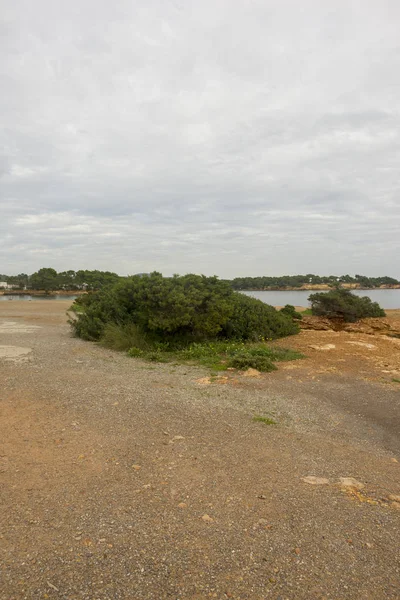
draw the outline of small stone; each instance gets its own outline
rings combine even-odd
[[[187,506],[187,504],[183,502],[182,502],[178,504],[178,507],[181,508],[186,508]]]
[[[214,519],[207,514],[204,514],[201,518],[204,522],[209,523],[214,522]]]
[[[141,466],[136,464],[132,465],[132,467],[135,471],[139,471],[141,468]]]
[[[353,488],[351,489],[361,490],[365,487],[364,484],[351,477],[340,477],[339,480],[340,486],[344,488]]]
[[[294,553],[297,555],[299,555],[301,551],[300,548],[299,549],[298,547],[294,549]]]
[[[309,345],[309,348],[316,350],[323,351],[328,351],[336,348],[335,344],[326,344],[321,346],[315,345]]]
[[[313,485],[325,485],[329,484],[329,479],[321,477],[312,476],[309,476],[302,478],[302,481],[308,484]]]
[[[261,499],[264,500],[268,498],[264,495],[261,494],[256,497],[259,499]]]
[[[372,543],[368,543],[367,541],[366,546],[366,547],[370,549],[374,546],[373,545]]]
[[[184,436],[180,435],[177,435],[173,437],[170,441],[170,443],[172,443],[176,441],[184,440],[185,439]]]
[[[400,510],[400,502],[393,501],[391,504],[391,507],[396,509]]]
[[[391,460],[391,462],[396,463],[398,463],[398,460],[396,458],[392,457]]]
[[[356,345],[370,349],[375,349],[376,347],[375,345],[368,343],[361,342],[357,341],[348,341],[345,343],[349,344]]]
[[[388,494],[388,499],[393,501],[396,502],[400,502],[400,495],[390,494],[389,496]]]

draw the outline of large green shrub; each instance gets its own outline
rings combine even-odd
[[[135,276],[122,280],[112,287],[107,288],[78,300],[79,309],[71,323],[77,336],[90,340],[99,340],[105,338],[112,341],[113,346],[124,345],[133,336],[144,336],[147,342],[155,344],[164,343],[183,346],[196,341],[233,338],[247,340],[273,339],[296,333],[297,329],[291,318],[258,300],[234,292],[228,283],[217,278],[194,275],[176,276],[167,279],[157,272],[144,276]],[[120,329],[120,333],[114,328],[109,325],[115,325]],[[134,332],[130,326],[135,325]]]
[[[368,297],[359,297],[345,289],[335,289],[325,293],[317,293],[309,296],[309,300],[311,304],[312,314],[318,316],[324,316],[330,318],[339,318],[346,322],[354,322],[362,318],[371,317],[384,317],[385,313],[378,303],[374,302]]]

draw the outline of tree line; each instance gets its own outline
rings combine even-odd
[[[299,288],[306,285],[326,284],[332,286],[342,283],[351,284],[358,284],[363,288],[375,288],[384,285],[398,285],[400,282],[394,278],[386,276],[378,277],[369,277],[357,274],[354,277],[347,274],[339,277],[331,275],[329,276],[321,276],[313,274],[308,274],[304,275],[289,275],[273,277],[269,276],[253,277],[241,277],[233,279],[231,283],[234,290],[257,290],[274,289],[290,287]]]
[[[113,284],[124,278],[113,272],[94,270],[71,270],[59,272],[52,268],[42,268],[30,275],[23,273],[16,275],[10,275],[0,274],[0,280],[18,289],[51,291],[60,290],[99,290],[105,286]],[[321,276],[312,274],[304,275],[267,276],[253,277],[239,277],[232,280],[225,280],[235,290],[259,290],[289,288],[299,288],[305,285],[326,284],[335,287],[338,283],[357,284],[362,288],[375,288],[385,285],[399,285],[400,281],[388,276],[376,277],[369,277],[357,274],[355,276],[345,275],[338,277],[333,275],[327,276]]]
[[[85,290],[98,290],[105,286],[113,284],[122,278],[115,273],[107,271],[91,270],[81,270],[75,271],[71,270],[59,272],[52,268],[42,268],[30,275],[23,273],[16,275],[6,275],[0,274],[0,280],[10,285],[15,286],[15,289],[28,290],[42,290],[48,292],[58,290],[66,290],[70,291]]]

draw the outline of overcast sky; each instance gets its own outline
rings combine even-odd
[[[0,273],[32,272],[45,265],[63,269],[96,268],[126,274],[159,270],[165,274],[195,272],[225,277],[295,273],[391,275],[400,278],[400,4],[398,0],[302,0],[116,0],[0,0]]]

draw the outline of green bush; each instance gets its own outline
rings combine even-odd
[[[369,297],[359,297],[345,289],[335,289],[325,293],[318,293],[310,295],[309,300],[311,303],[312,314],[316,316],[324,316],[330,318],[339,318],[346,322],[354,322],[360,319],[368,317],[382,317],[386,316],[384,311],[377,302],[372,302]]]
[[[287,304],[279,311],[282,313],[286,315],[295,320],[301,320],[302,318],[302,314],[295,310],[295,308],[293,305],[289,305]]]
[[[270,372],[278,369],[273,362],[269,358],[265,356],[255,356],[248,353],[244,353],[242,354],[238,354],[232,357],[228,362],[228,366],[242,370],[253,368],[263,372]]]
[[[177,276],[166,278],[157,272],[146,276],[136,276],[124,279],[113,286],[83,297],[74,303],[80,310],[70,322],[76,335],[86,340],[97,341],[101,340],[112,345],[124,347],[129,343],[129,347],[137,347],[143,349],[141,344],[135,339],[136,335],[144,336],[147,343],[161,349],[176,347],[185,347],[194,342],[221,339],[235,339],[256,341],[266,339],[274,339],[296,333],[298,329],[290,317],[255,299],[233,291],[228,283],[217,278],[193,275]]]

